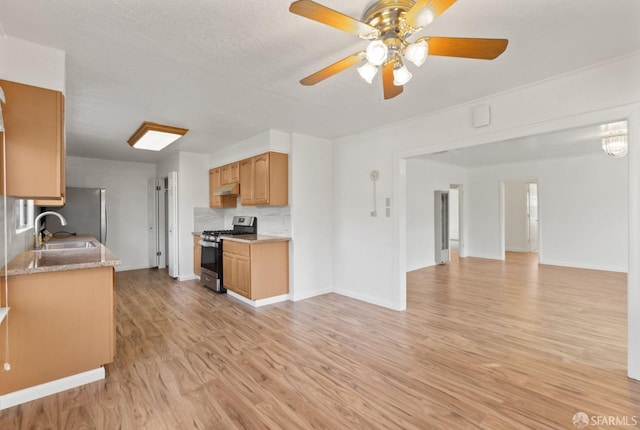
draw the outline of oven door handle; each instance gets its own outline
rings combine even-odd
[[[218,243],[214,242],[204,241],[200,240],[199,243],[202,247],[213,248],[219,248]]]

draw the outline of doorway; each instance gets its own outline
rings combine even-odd
[[[177,213],[177,172],[169,172],[168,176],[163,178],[153,178],[149,179],[148,193],[149,205],[149,266],[161,269],[168,268],[168,275],[174,278],[178,277]]]
[[[451,184],[449,191],[449,248],[451,252],[451,258],[455,258],[460,256],[463,248],[462,233],[462,184]]]
[[[538,252],[539,244],[539,222],[538,199],[538,180],[520,180],[506,181],[501,184],[502,224],[501,228],[502,234],[502,255],[504,260],[505,252]]]

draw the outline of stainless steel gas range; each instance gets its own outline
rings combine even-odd
[[[222,257],[223,249],[223,236],[228,235],[238,235],[257,234],[257,218],[252,216],[233,216],[233,230],[216,230],[204,231],[201,235],[200,244],[202,248],[201,265],[201,283],[206,287],[220,293],[225,293],[223,271]]]

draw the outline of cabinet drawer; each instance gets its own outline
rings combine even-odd
[[[223,248],[224,252],[228,252],[242,256],[250,257],[250,245],[236,242],[228,241],[224,241]]]

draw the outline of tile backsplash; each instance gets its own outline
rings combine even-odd
[[[231,229],[233,216],[256,216],[258,219],[258,232],[262,234],[284,236],[290,236],[291,232],[290,206],[266,207],[241,207],[236,208],[213,209],[211,208],[194,208],[194,231],[227,229]]]
[[[17,234],[15,229],[16,221],[15,209],[16,199],[12,197],[6,197],[6,207],[4,196],[0,196],[0,241],[1,255],[4,260],[5,254],[8,262],[14,259],[16,256],[30,247],[32,243],[33,234],[32,230]],[[6,251],[4,247],[5,239],[4,241],[5,229],[7,232],[7,248]],[[4,266],[4,262],[0,260],[0,267]]]

